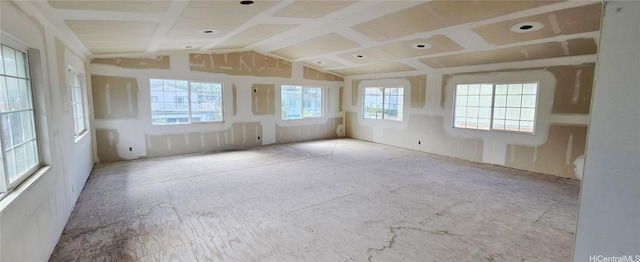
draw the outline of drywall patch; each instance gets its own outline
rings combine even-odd
[[[352,80],[351,92],[351,96],[352,106],[357,106],[358,102],[359,94],[358,90],[361,80]]]
[[[254,115],[275,115],[275,84],[253,84],[251,88],[252,96],[252,111]]]
[[[328,118],[325,124],[290,126],[281,126],[276,124],[276,143],[287,143],[320,139],[338,138],[338,126],[344,122],[342,117],[337,118]]]
[[[91,64],[104,64],[117,66],[123,68],[149,69],[170,69],[170,56],[154,56],[156,57],[151,57],[143,58],[145,57],[131,58],[120,57],[114,58],[95,58],[91,60]]]
[[[513,158],[509,157],[505,162],[505,166],[521,169],[549,174],[569,178],[576,178],[574,163],[578,157],[584,155],[585,149],[587,130],[587,126],[551,125],[549,130],[547,142],[537,148],[526,146],[514,145],[507,147],[507,156],[513,156]]]
[[[68,112],[70,107],[70,103],[65,102],[67,101],[71,101],[71,99],[68,91],[69,87],[67,83],[67,71],[66,73],[67,68],[65,58],[66,45],[62,41],[55,37],[56,58],[58,71],[58,83],[61,97],[60,101],[66,101],[60,104],[61,110],[64,112]]]
[[[336,75],[320,71],[314,68],[309,67],[307,66],[303,66],[303,78],[306,79],[314,80],[329,81],[344,81],[344,78]]]
[[[133,78],[115,77],[109,76],[91,75],[95,119],[117,119],[138,118],[138,108],[137,103],[138,87],[137,80]]]
[[[338,100],[338,111],[341,112],[343,111],[343,97],[344,87],[340,86],[342,87],[339,87]]]
[[[248,122],[246,123],[235,123],[228,129],[223,131],[205,132],[197,132],[184,134],[152,135],[146,134],[146,140],[147,156],[151,157],[168,156],[195,153],[204,153],[232,149],[252,147],[261,145],[262,129],[262,125],[258,122]]]
[[[232,87],[232,96],[233,116],[236,116],[237,114],[237,88],[235,84],[233,84]]]
[[[421,76],[407,77],[405,78],[410,82],[411,86],[411,97],[410,104],[411,108],[422,108],[425,106],[426,98],[426,87],[427,75],[419,75]]]
[[[592,94],[595,64],[592,63],[574,66],[556,66],[547,68],[556,78],[556,86],[552,111],[554,113],[588,114],[590,112],[591,98]]]
[[[292,70],[292,63],[286,60],[271,57],[252,51],[240,52],[217,54],[190,54],[190,70],[194,71],[216,73],[220,73],[232,75],[244,75],[261,76],[276,77],[291,78]]]
[[[125,160],[118,155],[116,146],[119,142],[119,132],[115,129],[96,129],[96,140],[99,162],[107,162]]]

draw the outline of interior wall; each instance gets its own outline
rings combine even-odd
[[[345,125],[347,136],[370,141],[479,162],[504,166],[544,173],[567,178],[579,178],[584,156],[588,118],[595,63],[595,56],[586,56],[574,61],[552,59],[511,67],[511,65],[472,66],[410,73],[396,73],[379,76],[362,76],[346,77],[345,82],[344,102],[345,112]],[[517,82],[534,81],[539,82],[538,104],[536,114],[536,126],[534,134],[520,134],[512,132],[488,131],[453,128],[453,99],[455,85],[461,83],[488,83]],[[363,119],[363,88],[376,86],[405,86],[404,118],[402,122],[395,121]]]
[[[243,52],[220,54],[193,54],[176,52],[165,56],[145,57],[132,57],[112,59],[92,59],[90,72],[93,85],[93,94],[97,148],[99,161],[130,160],[140,158],[206,152],[296,141],[338,137],[336,129],[343,121],[343,113],[338,106],[343,78],[328,74],[320,74],[305,66],[253,52]],[[151,116],[150,82],[152,78],[220,82],[223,87],[223,122],[171,125],[152,125]],[[323,87],[323,117],[294,120],[281,120],[280,85],[294,85]]]
[[[640,108],[638,103],[640,96],[640,49],[637,44],[640,39],[640,29],[636,25],[640,23],[640,3],[632,1],[606,1],[604,12],[600,42],[602,47],[599,52],[594,95],[584,170],[584,178],[581,191],[573,261],[640,261],[640,163],[639,159],[640,153]]]
[[[86,75],[84,56],[57,34],[53,26],[36,16],[27,3],[19,2],[0,1],[1,18],[0,29],[8,35],[3,35],[2,42],[14,41],[29,48],[31,81],[36,112],[36,121],[41,161],[44,167],[0,200],[0,261],[46,261],[53,250],[70,215],[76,201],[88,177],[93,165],[92,136],[90,131],[76,138],[74,132],[73,115],[71,107],[71,95],[67,82],[67,70],[69,66]],[[87,120],[87,130],[91,127]]]

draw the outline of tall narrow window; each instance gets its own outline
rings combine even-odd
[[[454,126],[456,128],[491,130],[499,130],[512,131],[526,133],[534,133],[538,88],[538,83],[524,83],[492,84],[460,84],[456,85],[455,95]]]
[[[37,142],[34,110],[30,79],[29,75],[28,58],[25,51],[21,51],[2,44],[0,54],[0,97],[0,115],[2,120],[0,126],[2,130],[2,139],[0,143],[2,150],[2,161],[0,188],[0,193],[5,192],[9,188],[19,183],[31,174],[39,165],[38,147]]]
[[[86,130],[85,121],[84,100],[84,83],[81,78],[82,74],[71,68],[69,70],[70,79],[69,80],[69,84],[71,92],[73,113],[74,117],[74,130],[75,136],[81,136]]]
[[[309,118],[313,118],[322,117],[322,88],[318,87],[305,87],[299,86],[283,85],[281,88],[281,116],[283,120]]]
[[[368,119],[382,119],[399,121],[403,121],[404,87],[366,87],[364,90],[364,111],[363,118]]]
[[[152,114],[152,124],[156,125],[179,124],[184,124],[202,122],[219,122],[223,120],[222,87],[222,83],[197,81],[177,80],[150,79],[150,90]]]

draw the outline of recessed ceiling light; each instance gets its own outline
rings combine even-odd
[[[522,22],[524,23],[519,23],[512,26],[510,29],[512,32],[521,33],[527,33],[537,31],[543,28],[545,26],[541,23],[537,22]]]
[[[207,30],[203,30],[202,33],[205,34],[213,34],[218,32],[216,30],[208,29]]]
[[[431,47],[429,44],[423,43],[415,43],[411,45],[413,48],[418,49],[427,49]]]
[[[245,1],[240,1],[240,4],[243,5],[250,5],[254,3],[254,1],[248,0],[243,0]]]
[[[190,45],[188,45],[183,48],[187,49],[191,49],[195,47],[191,45]]]
[[[315,61],[316,64],[322,64],[325,62],[321,61]]]
[[[353,54],[353,57],[358,58],[365,58],[365,55],[361,54]]]

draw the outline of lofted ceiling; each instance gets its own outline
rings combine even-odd
[[[499,63],[596,54],[602,7],[601,1],[526,1],[522,0],[500,1],[339,1],[298,0],[294,1],[256,1],[250,5],[242,5],[239,0],[192,1],[182,0],[110,0],[41,0],[31,2],[40,12],[63,32],[85,46],[92,57],[106,57],[151,55],[171,52],[214,53],[253,51],[302,63],[306,65],[343,76],[447,68],[462,66]]]

